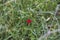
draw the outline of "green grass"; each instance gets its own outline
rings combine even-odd
[[[54,14],[57,4],[60,0],[54,1],[56,0],[15,0],[17,1],[13,0],[7,0],[3,1],[5,0],[0,0],[0,40],[39,40],[41,37],[41,40],[60,40],[60,32],[59,31],[54,33],[51,33],[51,34],[44,37],[42,37],[46,34],[48,34],[46,33],[50,31],[48,30],[53,31],[59,29],[60,29],[59,27],[60,23],[60,19],[57,19],[59,18],[55,16],[55,12]],[[29,26],[26,21],[27,19],[31,19],[32,21]]]

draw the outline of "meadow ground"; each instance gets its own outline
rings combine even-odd
[[[60,0],[0,0],[0,40],[60,40],[60,18],[59,20],[60,16],[57,15],[56,17],[55,12],[56,6],[59,4],[57,4]]]

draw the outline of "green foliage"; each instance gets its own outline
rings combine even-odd
[[[57,2],[59,1],[49,0],[15,0],[17,1],[13,0],[14,1],[10,0],[7,0],[3,1],[5,0],[0,0],[0,40],[38,40],[38,38],[46,33],[47,33],[48,30],[54,31],[52,30],[58,29],[58,28],[60,24],[60,19],[58,20],[56,20],[56,17],[54,12],[57,5]],[[57,39],[56,39],[54,38],[59,36],[56,35],[60,35],[60,32],[59,34],[55,33],[50,35],[48,36],[50,37],[47,37],[47,39],[46,38],[41,40],[45,40],[58,40]],[[31,19],[32,21],[33,22],[29,25],[28,26],[26,21],[27,19]],[[50,24],[51,28],[48,28]],[[59,40],[60,40],[59,38],[58,39]],[[50,12],[52,13],[49,13]]]

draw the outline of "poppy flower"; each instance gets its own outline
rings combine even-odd
[[[32,21],[33,20],[29,19],[25,21],[27,22],[28,26]]]

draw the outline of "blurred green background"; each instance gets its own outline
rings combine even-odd
[[[48,32],[49,30],[52,31],[58,29],[60,24],[60,19],[57,19],[59,18],[55,16],[55,12],[56,6],[59,4],[57,4],[60,0],[0,0],[0,40],[37,40],[41,37],[39,36],[42,36]],[[60,40],[60,32],[55,32],[57,33],[53,33],[48,36],[49,37],[45,36],[47,37],[42,39],[43,40]],[[29,24],[31,25],[27,25],[26,19],[27,21],[27,19],[31,19],[33,21]]]

